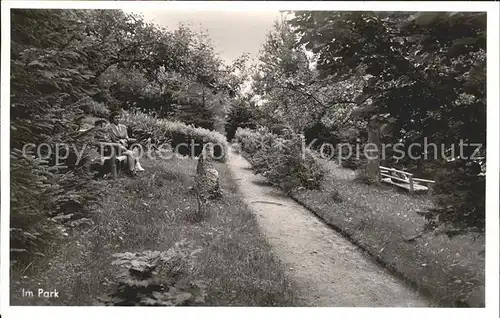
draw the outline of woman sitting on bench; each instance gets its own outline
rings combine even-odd
[[[119,123],[121,116],[121,111],[113,111],[110,115],[109,119],[111,123],[106,127],[109,135],[110,140],[121,145],[122,154],[127,156],[127,163],[129,172],[144,171],[144,170],[140,164],[136,150],[129,150],[129,148],[136,140],[128,137],[127,129],[125,125]]]

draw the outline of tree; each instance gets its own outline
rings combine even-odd
[[[473,133],[475,141],[484,141],[484,104],[483,97],[485,50],[485,14],[477,13],[421,13],[414,15],[402,13],[347,12],[296,12],[296,17],[290,21],[301,38],[299,41],[318,55],[318,70],[325,76],[335,76],[346,79],[362,71],[369,78],[365,83],[362,98],[369,97],[373,103],[368,103],[363,112],[368,116],[388,113],[397,127],[393,138],[397,140],[413,135],[419,138],[426,136],[439,136],[437,142],[453,142],[457,136],[464,137],[469,123],[479,128]],[[449,117],[444,116],[452,116],[455,128],[450,128]]]
[[[321,77],[315,66],[317,62],[316,57],[308,54],[303,45],[300,45],[299,40],[288,22],[276,22],[274,28],[268,35],[267,41],[262,47],[259,65],[255,67],[253,80],[253,93],[260,96],[263,101],[262,110],[270,117],[268,125],[279,124],[290,128],[297,132],[304,133],[309,143],[315,139],[320,141],[334,144],[340,140],[337,132],[359,124],[357,120],[349,119],[349,115],[357,103],[355,99],[361,92],[364,79],[358,75],[346,80],[329,77]]]
[[[100,92],[99,87],[93,82],[94,74],[89,67],[89,54],[91,46],[85,40],[84,31],[86,24],[84,11],[62,10],[12,10],[11,65],[11,198],[11,254],[13,261],[25,262],[44,251],[42,247],[50,244],[52,240],[62,234],[62,224],[85,220],[89,215],[91,206],[99,200],[98,190],[81,163],[75,163],[75,148],[63,149],[56,144],[62,143],[76,147],[80,152],[83,148],[81,162],[84,162],[89,151],[82,147],[89,142],[88,138],[76,132],[80,118],[93,104],[91,97]],[[46,148],[24,148],[30,144],[35,147],[46,144]]]
[[[442,13],[429,12],[412,14],[408,13],[376,12],[295,12],[295,18],[289,21],[300,37],[300,42],[318,56],[317,68],[323,76],[334,76],[338,78],[348,78],[361,72],[367,79],[359,99],[368,98],[368,102],[355,113],[368,119],[373,137],[379,125],[374,121],[381,121],[392,126],[392,134],[387,136],[392,143],[402,142],[407,145],[418,141],[422,146],[424,138],[432,136],[432,142],[450,147],[462,140],[467,143],[478,143],[485,146],[485,134],[486,106],[485,101],[486,13]],[[460,206],[453,208],[455,218],[447,218],[447,222],[460,226],[462,219],[470,217],[470,211],[463,211]],[[473,147],[466,150],[464,154],[467,158],[474,151]],[[443,206],[441,200],[436,205]],[[476,188],[469,191],[481,191]],[[441,158],[437,162],[446,161]]]
[[[228,98],[238,90],[239,80],[232,72],[242,65],[240,60],[229,66],[223,65],[207,38],[184,27],[170,32],[145,21],[140,16],[127,14],[119,10],[12,10],[11,65],[11,164],[12,171],[11,242],[13,260],[28,260],[59,235],[67,224],[87,220],[102,191],[85,165],[90,153],[91,135],[78,132],[82,120],[89,116],[104,116],[110,107],[125,108],[140,107],[161,112],[167,117],[177,110],[173,106],[180,94],[192,89],[205,95],[191,104],[203,108],[203,119],[214,121],[212,115],[224,118]],[[28,144],[49,145],[39,151],[23,151]],[[57,143],[71,146],[67,150]]]
[[[244,66],[246,56],[241,57],[229,65],[225,65],[215,52],[209,37],[204,33],[192,31],[189,27],[182,25],[177,29],[172,31],[167,31],[152,25],[147,25],[143,28],[152,28],[153,31],[139,33],[154,34],[160,34],[151,40],[148,36],[143,39],[145,47],[152,47],[151,51],[147,50],[144,59],[134,55],[134,59],[120,58],[131,63],[110,65],[100,76],[101,83],[109,88],[114,98],[120,101],[123,108],[135,107],[147,111],[152,111],[161,117],[167,117],[181,120],[187,123],[210,128],[216,128],[223,131],[223,120],[226,113],[229,100],[235,96],[241,83],[240,77],[235,74]],[[134,22],[139,18],[133,17]]]
[[[233,139],[238,128],[245,128],[256,129],[260,120],[261,115],[257,107],[253,101],[249,98],[242,97],[237,99],[232,102],[230,111],[225,126],[226,136],[229,141]]]

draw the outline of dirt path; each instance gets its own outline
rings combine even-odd
[[[381,267],[375,263],[358,248],[319,220],[310,212],[277,189],[266,185],[265,178],[253,174],[247,161],[232,150],[228,165],[236,179],[245,201],[256,215],[259,224],[276,253],[285,264],[287,272],[301,289],[299,293],[302,306],[377,307],[423,307],[430,306],[429,302]]]

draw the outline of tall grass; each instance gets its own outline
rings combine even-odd
[[[107,193],[101,207],[97,209],[94,225],[76,229],[68,237],[66,245],[54,246],[52,254],[34,263],[29,267],[11,271],[11,305],[92,305],[97,297],[105,295],[116,274],[116,269],[111,264],[114,253],[153,251],[168,251],[176,242],[186,239],[201,249],[190,271],[178,279],[189,281],[202,280],[207,287],[206,306],[288,306],[294,303],[293,289],[285,276],[282,266],[274,256],[266,240],[260,232],[254,216],[241,199],[231,175],[224,164],[217,163],[224,198],[214,201],[205,218],[199,223],[190,222],[189,217],[197,208],[196,200],[190,189],[194,184],[195,160],[175,158],[167,161],[145,159],[142,163],[146,170],[138,179],[120,178],[115,181],[101,180],[101,188]],[[22,288],[30,290],[36,288],[56,288],[61,296],[57,299],[22,298],[20,292]]]

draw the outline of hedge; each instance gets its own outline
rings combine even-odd
[[[214,144],[214,153],[215,159],[222,161],[226,160],[228,152],[228,144],[224,135],[217,132],[176,121],[158,118],[154,115],[146,114],[138,111],[124,112],[123,120],[124,124],[132,131],[133,136],[138,138],[141,141],[150,138],[154,144],[161,145],[167,143],[181,155],[193,156],[199,156],[205,144],[210,142]],[[194,143],[194,151],[187,147],[178,147],[179,145],[184,144],[190,145]]]

